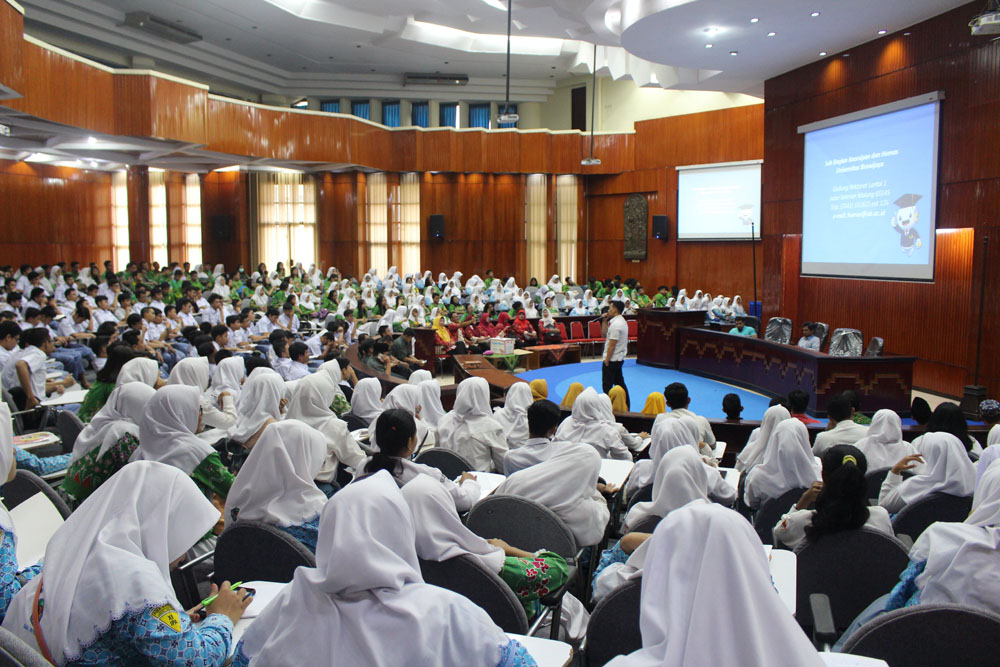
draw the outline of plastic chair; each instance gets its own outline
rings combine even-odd
[[[6,629],[0,628],[0,667],[51,667],[51,665],[44,657],[15,635]]]
[[[570,332],[572,340],[577,340],[585,338],[582,323],[578,321],[574,321],[570,323]]]
[[[419,560],[422,576],[426,583],[450,590],[467,598],[486,611],[495,624],[507,633],[526,634],[528,629],[528,621],[524,610],[517,597],[507,584],[495,573],[490,571],[472,557],[463,554],[442,562]]]
[[[454,451],[438,447],[429,449],[420,454],[415,460],[415,462],[430,466],[439,469],[448,479],[453,479],[459,476],[464,472],[473,471],[474,467],[469,461]]]
[[[862,626],[844,643],[843,652],[884,660],[892,666],[917,665],[960,665],[967,667],[995,665],[1000,651],[1000,614],[964,605],[940,604],[921,604],[885,613]]]
[[[880,337],[872,337],[864,354],[865,357],[877,357],[882,356],[884,348],[884,340]]]
[[[626,320],[627,328],[628,340],[637,340],[638,332],[638,320]]]
[[[601,324],[597,321],[592,321],[588,323],[588,334],[589,338],[594,339],[599,341],[603,341],[604,337],[603,333],[601,329]]]
[[[64,453],[71,453],[76,439],[79,434],[86,426],[75,413],[69,410],[59,410],[56,416],[56,427],[60,436]]]
[[[907,535],[915,542],[925,529],[936,521],[961,523],[968,517],[972,507],[972,496],[963,497],[942,493],[932,493],[904,507],[894,518],[892,522],[894,532],[898,535]]]
[[[214,563],[215,569],[213,580],[217,585],[226,580],[232,582],[258,580],[276,582],[290,582],[297,567],[314,567],[316,563],[314,554],[304,545],[288,533],[266,522],[248,521],[239,521],[227,527],[219,537],[215,550]]]
[[[789,344],[791,339],[792,324],[790,319],[782,317],[773,317],[768,320],[764,333],[764,339],[773,342],[785,344]]]
[[[835,329],[831,337],[828,353],[832,356],[850,357],[851,356],[861,356],[863,349],[863,337],[861,332],[856,329],[845,328]]]
[[[808,595],[815,593],[825,593],[830,598],[835,628],[844,630],[875,598],[891,590],[909,561],[907,548],[896,538],[867,527],[824,536],[815,542],[808,542],[797,551],[796,619],[802,626],[813,626],[813,620]]]
[[[652,515],[646,517],[638,522],[636,525],[629,528],[629,532],[648,533],[653,533],[656,527],[663,518],[659,516]]]
[[[64,519],[69,517],[71,513],[69,506],[51,486],[38,476],[28,470],[17,470],[14,479],[0,487],[4,505],[10,510],[39,493],[44,494],[52,503]]]
[[[757,510],[753,521],[754,527],[763,544],[769,545],[774,543],[772,530],[783,514],[787,512],[790,507],[797,502],[807,489],[803,488],[796,488],[785,492],[781,496],[764,501]]]
[[[867,497],[870,501],[875,500],[869,504],[876,504],[880,494],[881,486],[891,468],[881,468],[883,469],[871,470],[866,473],[867,490]]]
[[[643,647],[640,628],[641,577],[628,582],[612,592],[597,605],[590,617],[587,629],[587,644],[584,652],[585,664],[589,666],[597,666],[604,665],[616,656],[628,654]]]

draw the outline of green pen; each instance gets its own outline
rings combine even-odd
[[[201,604],[203,607],[207,607],[217,599],[219,593],[216,593],[203,600],[202,600]],[[245,582],[240,581],[231,585],[230,590],[234,591]]]

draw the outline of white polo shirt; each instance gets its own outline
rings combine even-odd
[[[627,355],[628,337],[628,330],[626,321],[623,316],[619,315],[612,318],[607,327],[606,342],[604,352],[606,358],[609,347],[612,343],[612,338],[616,341],[614,350],[611,355],[610,361],[615,362],[624,361]]]

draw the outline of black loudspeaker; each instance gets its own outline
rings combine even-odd
[[[667,215],[652,215],[652,234],[653,238],[665,241],[668,240],[668,232],[669,220]]]
[[[234,216],[228,215],[213,215],[211,218],[211,230],[212,236],[215,240],[224,241],[229,241],[231,237],[231,233],[234,226]]]
[[[445,240],[445,218],[443,214],[432,214],[429,218],[429,230],[430,238],[437,240]]]

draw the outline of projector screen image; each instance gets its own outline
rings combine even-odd
[[[845,117],[846,122],[819,129],[799,128],[805,135],[802,247],[802,275],[930,281],[934,278],[934,257],[938,119],[938,100],[900,109],[909,100],[868,111],[877,112],[891,106],[894,110],[854,120],[864,112]],[[836,118],[815,125],[836,123]],[[919,98],[924,103],[930,96]]]
[[[752,228],[759,239],[760,232],[761,162],[678,167],[678,240],[716,240],[751,239]]]

